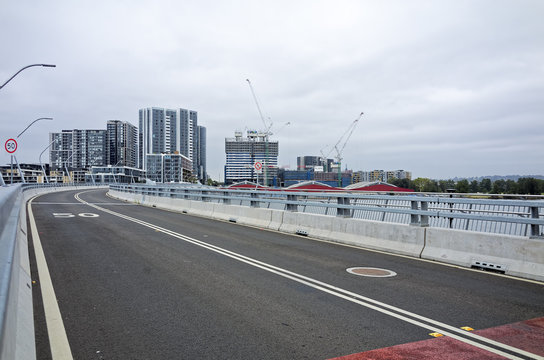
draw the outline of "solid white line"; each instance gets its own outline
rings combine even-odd
[[[262,269],[322,291],[399,319],[426,329],[446,335],[466,343],[502,356],[512,359],[520,359],[520,358],[501,351],[473,341],[464,337],[470,337],[476,340],[487,343],[491,345],[535,359],[543,359],[542,357],[514,347],[459,329],[455,327],[399,308],[337,287],[272,265],[190,237],[175,232],[147,222],[100,207],[94,204],[88,203],[78,197],[82,192],[81,192],[74,195],[76,199],[96,209],[155,230],[193,244],[245,263]],[[425,325],[422,321],[429,323]]]
[[[62,359],[73,359],[70,347],[60,311],[50,275],[44,253],[39,236],[32,210],[32,202],[35,197],[28,202],[27,208],[35,252],[36,262],[39,275],[39,279],[43,302],[45,316],[52,357],[53,360]]]
[[[32,204],[37,205],[86,205],[86,204],[79,202],[41,202],[37,201]],[[114,205],[123,206],[136,206],[136,204],[128,203],[98,203],[96,204],[102,205],[106,205],[110,206]]]

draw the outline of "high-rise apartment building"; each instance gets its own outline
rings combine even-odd
[[[205,137],[205,128],[198,126],[198,115],[196,111],[179,108],[178,110],[154,107],[139,109],[139,132],[138,136],[139,146],[139,155],[138,166],[146,171],[147,167],[147,156],[150,154],[181,154],[191,160],[193,176],[202,181],[206,180],[205,167],[205,152],[202,151],[201,136],[202,129]]]
[[[49,162],[51,170],[55,171],[64,169],[66,163],[68,159],[71,159],[72,153],[72,130],[62,130],[62,132],[49,133],[49,142],[52,144],[49,149],[50,160]]]
[[[246,139],[242,137],[242,131],[235,131],[235,138],[225,138],[226,163],[225,168],[225,183],[230,184],[242,181],[249,181],[263,183],[269,185],[273,184],[274,178],[277,178],[279,145],[277,141],[269,141],[268,135],[252,130],[248,130]],[[263,171],[259,173],[254,166],[256,162],[260,162],[263,167]],[[265,172],[264,167],[267,167]]]
[[[138,158],[137,145],[138,147],[138,132],[136,127],[130,123],[117,120],[107,120],[106,149],[106,165],[136,167]]]
[[[102,166],[106,164],[106,130],[83,130],[76,129],[72,130],[63,130],[59,133],[50,133],[50,142],[54,143],[50,146],[50,165],[52,170],[59,170],[65,167],[77,169],[89,169],[93,166]]]
[[[198,174],[198,179],[205,183],[206,183],[207,179],[206,158],[206,148],[207,144],[206,137],[206,128],[202,126],[198,126],[198,147],[199,145],[198,158],[196,159],[198,166],[197,172]]]

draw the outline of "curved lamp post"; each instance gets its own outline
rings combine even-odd
[[[41,160],[41,157],[46,150],[58,140],[56,139],[55,139],[41,152],[39,156],[39,160],[46,183],[49,183],[49,181],[46,174],[43,164]]]
[[[22,68],[11,77],[4,83],[0,86],[0,90],[1,89],[15,77],[21,72],[26,69],[32,67],[38,66],[45,67],[56,67],[56,65],[50,64],[30,64],[32,65],[28,65]]]
[[[53,118],[47,117],[41,117],[43,118],[39,118],[30,123],[22,132],[17,135],[17,139],[18,138],[29,128],[35,123],[38,121],[43,120],[53,120]]]

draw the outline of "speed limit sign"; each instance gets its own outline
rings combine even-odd
[[[11,138],[12,139],[8,139],[5,143],[5,149],[8,153],[13,154],[17,149],[17,144],[16,140]]]

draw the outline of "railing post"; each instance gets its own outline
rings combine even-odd
[[[258,208],[260,204],[259,203],[258,201],[252,200],[250,202],[250,207],[254,208]],[[256,192],[252,192],[250,196],[251,196],[252,199],[258,199],[258,194]]]
[[[351,213],[350,209],[347,209],[342,207],[338,207],[337,210],[337,217],[342,217],[347,218],[351,217]],[[337,200],[338,205],[350,205],[350,198],[346,197],[338,197]]]
[[[208,196],[207,198],[208,191],[202,190],[201,193],[201,198],[202,202],[208,202],[209,200]]]
[[[419,215],[415,214],[410,214],[411,222],[410,220],[410,225],[415,226],[419,226],[420,224],[419,219]],[[418,207],[418,201],[412,200],[411,201],[411,209],[414,210],[419,210]]]
[[[298,205],[295,203],[290,203],[293,202],[297,202],[298,200],[298,196],[293,194],[288,194],[287,197],[287,201],[290,202],[286,204],[286,211],[297,212],[298,210]]]
[[[429,225],[429,216],[427,215],[420,215],[420,226],[424,227],[428,227]],[[427,201],[422,201],[420,202],[421,206],[421,210],[427,211],[429,202]]]
[[[230,193],[228,191],[224,191],[222,192],[223,194],[223,198],[222,200],[223,204],[228,205],[232,204],[231,203],[231,199],[229,199]]]
[[[184,189],[183,194],[183,198],[185,199],[189,199],[189,191],[188,189]]]
[[[543,238],[544,236],[540,233],[539,229],[541,227],[537,224],[531,224],[530,227],[531,231],[530,236],[530,238]],[[534,219],[539,219],[539,208],[535,206],[531,206],[533,207],[530,207],[531,218]]]

